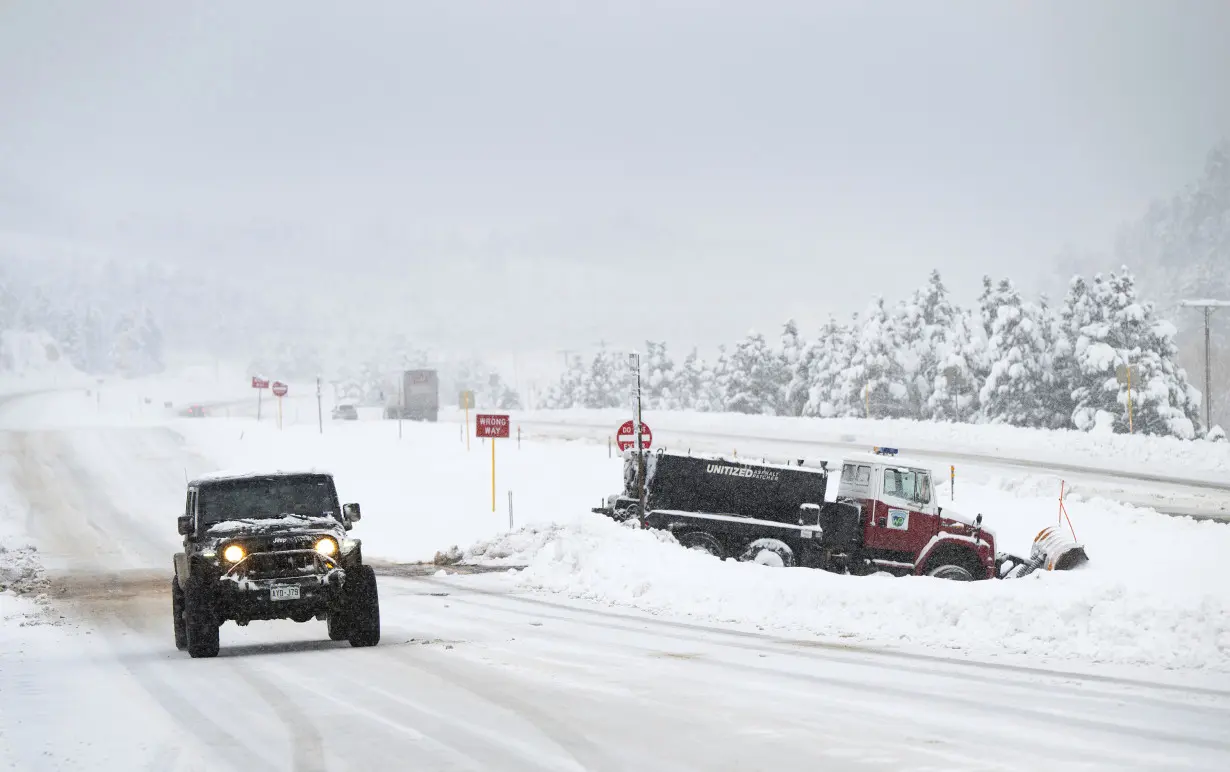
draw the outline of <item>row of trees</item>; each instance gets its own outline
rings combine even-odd
[[[161,329],[151,310],[139,302],[127,304],[98,303],[69,292],[67,287],[53,283],[37,283],[24,274],[8,274],[0,269],[0,331],[9,330],[33,333],[47,333],[58,344],[61,354],[80,371],[95,374],[143,375],[161,371],[164,363],[164,343]]]
[[[1200,395],[1175,361],[1174,326],[1158,318],[1150,303],[1139,301],[1133,276],[1125,269],[1112,275],[1073,278],[1061,308],[1053,308],[1045,297],[1034,303],[1023,299],[1010,280],[985,279],[977,310],[954,305],[937,271],[911,298],[890,308],[881,297],[844,324],[831,317],[812,339],[805,338],[791,320],[775,342],[754,331],[731,348],[721,346],[714,362],[702,361],[694,348],[678,367],[663,342],[647,342],[644,356],[645,394],[652,408],[796,416],[902,418],[956,422],[991,422],[1033,427],[1142,432],[1196,438]],[[545,408],[602,408],[627,406],[634,376],[621,355],[600,349],[588,363],[575,358],[545,399]],[[1129,388],[1133,409],[1129,427]]]

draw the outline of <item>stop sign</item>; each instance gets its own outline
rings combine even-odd
[[[279,381],[275,381],[271,387],[272,393],[279,398],[284,397],[288,392],[288,385]]]
[[[616,437],[617,444],[621,452],[636,447],[636,430],[634,422],[630,420],[622,424],[619,428]],[[652,434],[649,426],[642,422],[641,426],[643,449],[647,449],[651,446],[652,440]]]

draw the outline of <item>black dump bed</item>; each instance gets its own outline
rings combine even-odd
[[[828,474],[822,469],[736,461],[718,458],[658,452],[647,456],[647,510],[671,510],[715,514],[727,514],[772,521],[797,523],[801,504],[824,504]],[[631,455],[627,463],[635,465],[635,457]]]

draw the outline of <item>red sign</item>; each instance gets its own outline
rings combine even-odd
[[[508,415],[476,414],[476,436],[482,438],[510,438],[510,419]]]
[[[616,436],[616,440],[620,451],[625,451],[636,447],[636,431],[634,422],[630,420],[620,426]],[[648,425],[641,423],[643,449],[649,449],[652,443],[652,433]]]
[[[266,379],[262,379],[256,376],[252,376],[252,388],[257,389],[266,389],[270,387],[270,382]]]
[[[288,392],[288,385],[282,382],[274,381],[271,387],[274,395],[280,398],[285,396]]]

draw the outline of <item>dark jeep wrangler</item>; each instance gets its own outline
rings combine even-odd
[[[380,638],[379,602],[373,569],[362,562],[361,542],[345,535],[362,516],[357,503],[339,507],[333,479],[328,473],[275,473],[268,474],[214,475],[188,482],[185,511],[178,519],[178,531],[183,537],[184,551],[174,555],[174,576],[171,586],[175,642],[178,649],[187,649],[191,657],[214,657],[219,652],[219,627],[229,619],[243,627],[253,620],[288,619],[300,622],[325,620],[331,641],[347,640],[356,647],[377,645]]]

